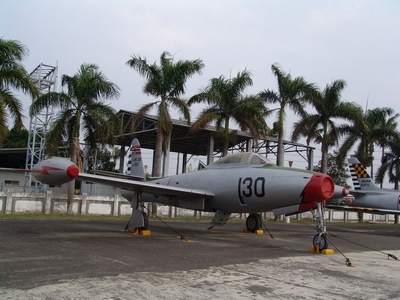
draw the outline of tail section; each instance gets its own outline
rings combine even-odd
[[[140,145],[139,140],[135,138],[132,142],[130,148],[131,154],[130,152],[129,158],[130,158],[128,162],[128,174],[138,177],[143,178],[143,182],[144,181],[146,180],[146,176],[144,170],[142,158]]]
[[[365,168],[359,161],[357,158],[352,156],[348,160],[349,168],[354,188],[354,190],[358,191],[369,190],[379,189],[379,187],[375,185],[375,184]]]

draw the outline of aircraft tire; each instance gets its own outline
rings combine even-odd
[[[325,233],[321,235],[321,240],[319,248],[319,250],[323,250],[328,248],[329,244],[328,240]],[[317,243],[319,234],[316,234],[313,239],[313,244],[314,248],[317,248]]]
[[[139,230],[147,230],[148,228],[148,216],[145,212],[141,212],[143,217],[144,225],[143,227],[139,227]]]
[[[246,222],[246,227],[248,231],[253,232],[261,228],[261,217],[260,215],[255,213],[252,213],[247,217]]]

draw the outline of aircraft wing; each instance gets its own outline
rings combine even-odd
[[[90,174],[94,174],[103,176],[110,177],[118,178],[132,180],[143,181],[144,178],[143,177],[127,174],[118,173],[114,172],[99,170],[93,170],[89,171]]]
[[[149,182],[129,180],[127,179],[115,178],[104,176],[84,173],[80,173],[76,179],[83,181],[93,182],[120,188],[125,190],[136,191],[163,196],[189,197],[196,198],[209,198],[214,196],[214,193],[205,190],[201,190],[168,186]]]
[[[4,171],[19,172],[26,172],[31,170],[25,169],[9,168],[0,168],[0,171]]]
[[[331,209],[346,211],[351,211],[368,213],[375,214],[389,214],[400,215],[400,210],[391,210],[387,209],[371,208],[364,207],[350,206],[328,205],[324,205],[324,207]]]

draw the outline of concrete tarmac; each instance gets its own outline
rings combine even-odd
[[[231,222],[224,226],[208,230],[209,222],[167,221],[168,227],[159,221],[150,221],[151,236],[134,235],[123,231],[125,221],[27,220],[1,220],[0,225],[0,299],[7,299],[192,299],[400,299],[400,262],[387,255],[393,255],[400,259],[400,225],[366,224],[328,225],[329,239],[337,248],[334,255],[313,254],[308,252],[315,234],[315,224],[300,224],[266,223],[274,239],[265,230],[263,235],[243,233],[244,222]],[[346,257],[351,263],[351,267],[345,265]],[[181,234],[184,239],[177,238]]]

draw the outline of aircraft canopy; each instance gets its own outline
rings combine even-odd
[[[256,153],[252,152],[239,152],[241,153],[237,153],[223,157],[220,159],[209,165],[208,168],[213,167],[219,167],[223,165],[231,165],[236,164],[245,165],[243,164],[252,165],[259,165],[272,164],[272,162],[268,159],[263,157]]]

